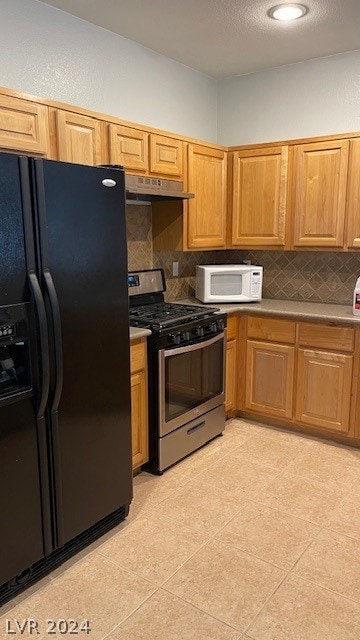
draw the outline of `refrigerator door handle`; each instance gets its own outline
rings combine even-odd
[[[63,384],[63,364],[62,345],[61,322],[60,309],[57,294],[51,274],[49,270],[45,269],[43,272],[43,278],[46,288],[51,308],[53,325],[55,356],[55,385],[52,403],[51,411],[55,413],[58,409],[61,397]]]
[[[50,386],[50,363],[47,320],[45,304],[36,272],[36,265],[35,250],[33,242],[33,238],[34,232],[32,220],[32,205],[28,167],[28,159],[22,155],[19,159],[20,178],[23,210],[24,236],[26,255],[27,273],[29,286],[35,305],[39,330],[39,346],[41,365],[40,380],[40,396],[38,401],[36,410],[38,420],[43,418],[48,399]]]
[[[34,299],[39,326],[41,367],[41,378],[42,378],[39,402],[37,409],[37,417],[40,418],[44,416],[46,406],[49,394],[50,378],[50,373],[49,350],[48,340],[47,321],[45,307],[39,283],[35,273],[29,273],[28,275],[30,288]]]
[[[43,160],[34,158],[33,162],[35,185],[37,200],[37,215],[40,246],[40,268],[42,276],[42,288],[45,288],[50,308],[50,321],[52,325],[54,345],[55,363],[55,374],[54,389],[52,395],[51,411],[53,415],[57,412],[60,402],[63,384],[63,363],[61,322],[60,309],[57,295],[50,269],[50,264],[48,247],[46,213],[45,190],[43,167]]]

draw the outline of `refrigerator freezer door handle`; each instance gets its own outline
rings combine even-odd
[[[51,410],[53,412],[57,412],[61,397],[63,382],[63,367],[62,346],[61,323],[60,311],[58,299],[55,287],[50,271],[47,269],[43,271],[43,278],[47,291],[51,307],[53,324],[55,353],[55,365],[56,373],[55,386]]]
[[[40,418],[44,415],[49,393],[50,375],[49,352],[46,314],[45,307],[39,283],[35,273],[29,273],[28,275],[30,288],[34,299],[39,325],[40,346],[41,362],[41,376],[42,380],[39,401],[37,409],[37,417]]]

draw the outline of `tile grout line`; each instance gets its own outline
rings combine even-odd
[[[105,640],[117,629],[127,620],[134,614],[152,597],[160,590],[159,586],[155,591],[148,596],[132,611],[127,615],[108,632],[101,640]]]
[[[322,532],[322,527],[316,534],[313,539],[309,543],[299,557],[292,568],[289,570],[270,596],[269,596],[264,604],[244,631],[245,635],[247,634],[249,629],[260,615],[271,599],[273,598],[280,588],[290,576],[292,573],[294,568],[297,564],[301,558],[306,552],[313,542],[318,536]]]
[[[326,591],[343,599],[353,603],[360,607],[360,600],[354,600],[354,599],[339,592],[329,588],[307,578],[306,578],[299,574],[294,574],[294,577],[301,580],[306,583],[314,586],[320,589],[322,589]]]
[[[193,607],[200,612],[205,615],[210,617],[220,623],[240,633],[241,635],[244,631],[232,625],[228,622],[221,620],[209,612],[202,609],[197,605],[187,600],[182,596],[175,594],[168,589],[166,589],[166,583],[159,588],[172,596],[177,598],[183,602]]]

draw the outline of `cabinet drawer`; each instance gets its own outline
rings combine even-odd
[[[131,343],[130,350],[130,365],[131,373],[133,373],[140,370],[145,369],[146,365],[146,341],[136,341]]]
[[[296,327],[295,322],[284,320],[270,318],[252,317],[248,317],[247,334],[249,338],[278,342],[291,343],[291,344],[295,343]]]
[[[227,319],[227,339],[229,340],[236,339],[237,335],[237,317],[235,316],[228,316]]]
[[[316,347],[340,351],[352,352],[354,347],[354,329],[320,324],[304,323],[299,323],[298,328],[298,341],[300,345],[305,346]]]
[[[148,142],[149,134],[143,131],[119,125],[109,124],[110,163],[115,164],[120,164],[126,169],[135,171],[148,172]]]
[[[0,95],[0,148],[3,150],[11,150],[19,152],[27,152],[42,155],[46,155],[49,150],[49,137],[48,108],[44,105],[4,95]]]
[[[183,145],[182,141],[154,134],[150,134],[150,172],[179,177],[181,177],[183,172]]]

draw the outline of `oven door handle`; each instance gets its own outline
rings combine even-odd
[[[163,350],[163,354],[165,358],[168,357],[184,353],[187,353],[198,350],[211,345],[219,341],[224,339],[225,334],[223,332],[212,338],[205,341],[198,342],[192,345],[187,345],[174,349]]]

